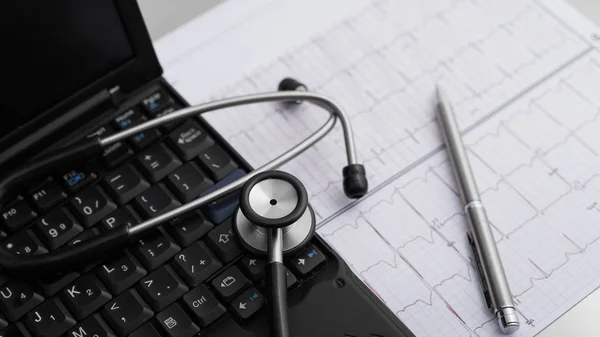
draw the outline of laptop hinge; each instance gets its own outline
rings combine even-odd
[[[75,126],[80,125],[84,117],[88,117],[93,112],[101,112],[117,108],[125,98],[118,85],[109,89],[105,89],[93,95],[87,99],[32,133],[25,136],[18,142],[4,151],[0,153],[0,168],[11,161],[13,166],[24,158],[31,156],[35,149],[37,144],[48,139],[58,140],[60,133],[57,131],[64,130],[69,126]]]
[[[114,87],[108,90],[111,96],[113,102],[114,108],[116,108],[126,99],[126,95],[123,94],[119,85]]]

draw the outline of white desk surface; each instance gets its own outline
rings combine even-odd
[[[157,39],[166,33],[190,20],[220,3],[224,0],[180,0],[174,1],[152,0],[138,0],[152,38]],[[538,337],[584,337],[600,336],[600,294],[600,290],[597,290],[589,296],[538,335]],[[600,0],[567,0],[585,15],[600,26]]]

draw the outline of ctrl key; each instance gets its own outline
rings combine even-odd
[[[223,315],[226,311],[225,307],[222,305],[208,289],[205,285],[199,285],[185,295],[183,297],[183,303],[190,313],[192,313],[192,319],[202,327],[206,327]]]

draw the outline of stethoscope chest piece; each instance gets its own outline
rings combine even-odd
[[[240,198],[240,206],[237,210],[234,219],[233,228],[242,245],[251,252],[258,255],[266,255],[268,250],[268,231],[272,229],[281,228],[282,238],[282,249],[284,254],[292,254],[300,250],[313,236],[315,228],[315,218],[314,213],[308,203],[308,198],[306,190],[300,181],[290,174],[279,171],[266,171],[255,176],[247,181],[242,188]]]

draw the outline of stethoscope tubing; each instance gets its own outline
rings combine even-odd
[[[248,95],[223,99],[182,109],[115,134],[110,137],[87,140],[52,152],[52,155],[46,155],[37,162],[21,168],[17,171],[4,177],[0,183],[0,200],[6,195],[8,187],[13,185],[8,179],[14,178],[20,180],[24,179],[56,166],[60,163],[82,157],[92,152],[100,150],[105,146],[126,139],[135,134],[173,121],[216,110],[256,103],[294,101],[300,100],[314,104],[329,112],[330,116],[322,126],[298,144],[276,158],[232,183],[168,212],[131,227],[124,226],[118,227],[76,245],[64,247],[49,253],[31,256],[23,255],[15,255],[0,246],[0,269],[7,272],[23,272],[27,273],[59,270],[67,268],[81,259],[92,258],[102,250],[109,251],[120,247],[137,239],[143,233],[169,220],[221,198],[241,188],[247,180],[264,171],[275,169],[295,158],[308,149],[330,132],[335,125],[336,119],[340,120],[343,129],[348,165],[356,165],[356,153],[350,121],[341,107],[333,100],[319,93],[294,91],[283,91]]]

